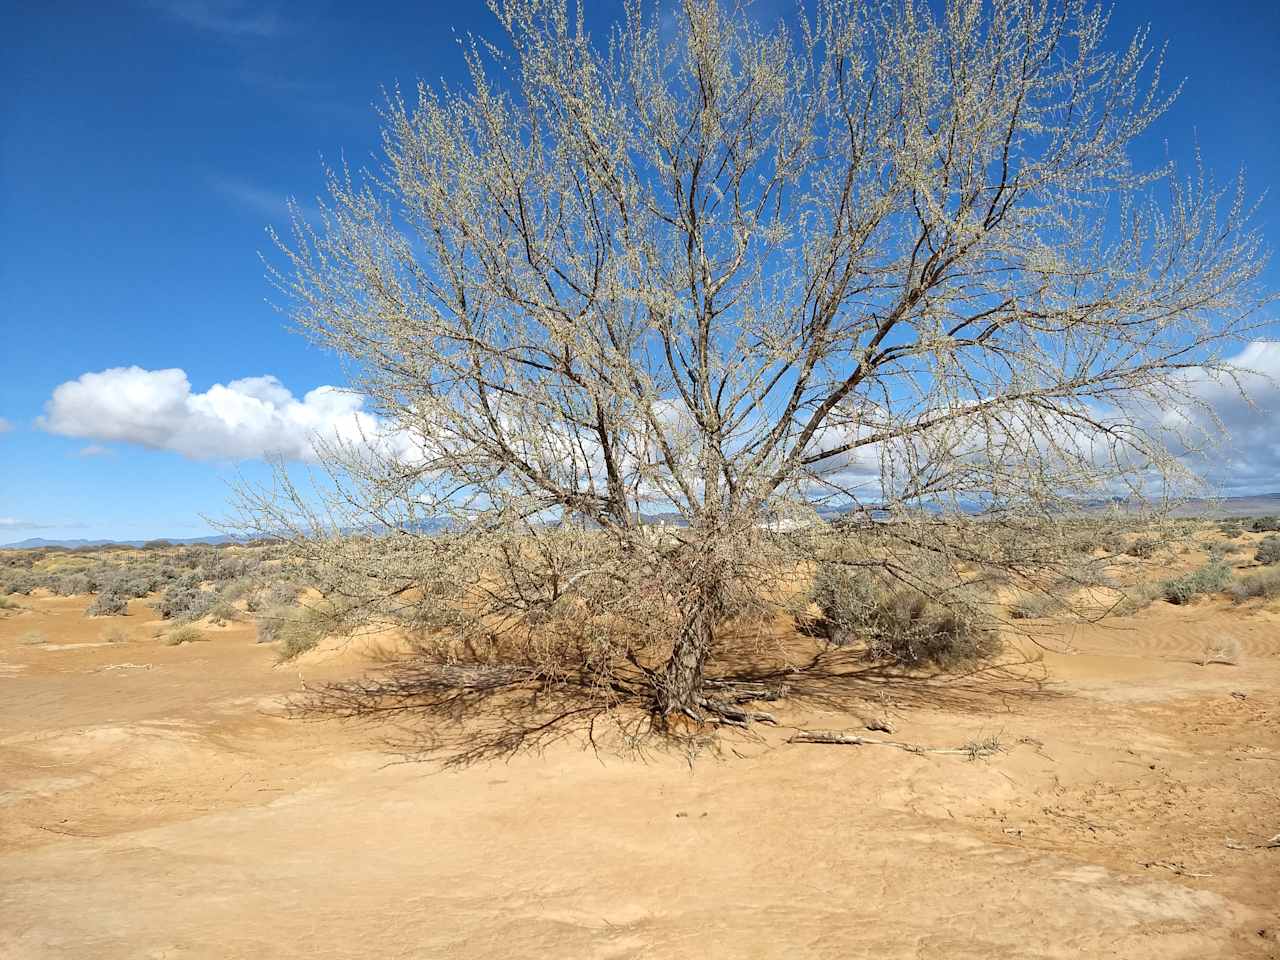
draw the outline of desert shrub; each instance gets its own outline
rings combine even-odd
[[[1042,593],[1025,593],[1018,597],[1010,606],[1009,615],[1015,619],[1041,619],[1052,615],[1061,608],[1062,602],[1055,597]]]
[[[251,577],[241,576],[228,582],[218,589],[221,600],[230,603],[249,596],[254,592],[255,582]]]
[[[992,655],[999,649],[994,632],[981,625],[977,618],[958,608],[945,607],[934,602],[916,590],[904,589],[893,592],[879,607],[875,633],[867,651],[873,659],[888,659],[903,665],[932,664],[941,667],[954,666]]]
[[[837,644],[847,644],[861,638],[866,641],[868,657],[908,665],[929,664],[946,667],[990,655],[998,649],[995,635],[958,602],[956,608],[941,604],[910,587],[889,588],[866,570],[841,564],[821,564],[815,574],[811,597],[821,610],[828,636]]]
[[[1264,571],[1239,578],[1229,585],[1226,591],[1236,603],[1258,598],[1273,599],[1280,597],[1280,568]]]
[[[266,590],[263,602],[264,607],[286,606],[294,603],[305,588],[295,582],[287,580],[282,580],[271,584]]]
[[[92,602],[85,610],[85,616],[114,616],[127,614],[127,600],[122,596],[116,593],[104,591],[97,594]]]
[[[235,556],[227,556],[219,558],[208,565],[206,572],[207,579],[219,582],[231,581],[244,576],[251,571],[251,563],[243,557]]]
[[[22,633],[17,639],[17,643],[25,645],[37,645],[46,643],[47,639],[43,633],[37,630],[29,630]]]
[[[1280,532],[1280,517],[1272,516],[1257,517],[1251,522],[1250,529],[1254,532]]]
[[[8,611],[21,609],[21,605],[11,597],[0,593],[0,611]]]
[[[120,643],[127,642],[129,638],[127,633],[121,626],[112,626],[105,629],[101,635],[101,639],[105,642],[110,643]]]
[[[184,620],[192,620],[202,618],[216,602],[216,594],[202,590],[183,578],[169,586],[155,605],[157,611],[163,619]]]
[[[56,595],[66,597],[87,594],[93,591],[94,586],[89,576],[82,573],[64,575],[51,580],[51,588]]]
[[[130,568],[114,571],[101,581],[100,590],[116,593],[129,599],[143,598],[160,587],[161,581],[155,571],[142,568]]]
[[[1244,526],[1240,521],[1232,520],[1230,521],[1222,521],[1218,526],[1220,533],[1224,536],[1231,539],[1236,539],[1244,535]]]
[[[1221,562],[1211,562],[1196,570],[1181,577],[1167,580],[1160,585],[1164,598],[1169,602],[1175,604],[1184,604],[1201,595],[1224,590],[1231,581],[1231,569]]]
[[[29,570],[21,570],[12,575],[8,576],[3,584],[3,591],[10,594],[23,595],[29,595],[35,590],[49,585],[50,580],[48,576]]]
[[[164,641],[166,645],[173,646],[202,641],[207,639],[198,629],[190,625],[176,627],[165,635]]]
[[[836,563],[823,563],[816,570],[811,589],[812,600],[820,609],[826,634],[834,642],[841,645],[853,642],[872,628],[876,609],[880,600],[882,591],[871,574],[864,569]],[[286,584],[274,584],[271,592],[282,590]]]
[[[234,621],[240,619],[240,612],[230,603],[224,600],[216,600],[205,613],[204,617],[211,620],[217,624],[222,625],[230,621]]]
[[[1247,548],[1244,544],[1236,543],[1228,539],[1218,539],[1208,543],[1207,548],[1208,553],[1212,556],[1225,556],[1242,552]]]
[[[1130,616],[1147,608],[1157,599],[1164,598],[1163,585],[1142,580],[1122,590],[1124,594],[1111,611],[1114,616]]]
[[[1127,546],[1125,553],[1130,556],[1138,558],[1150,558],[1155,554],[1160,545],[1160,541],[1148,536],[1140,535]]]
[[[1261,541],[1255,553],[1255,561],[1260,564],[1268,565],[1280,562],[1280,536],[1268,536]]]
[[[281,606],[272,608],[257,619],[258,643],[280,642],[279,657],[280,662],[288,661],[314,648],[325,636],[345,631],[340,610],[333,602],[324,601],[305,606]]]

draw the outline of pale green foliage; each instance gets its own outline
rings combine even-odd
[[[1164,598],[1169,602],[1175,604],[1185,604],[1202,595],[1220,592],[1226,589],[1231,580],[1231,570],[1225,563],[1213,561],[1186,575],[1164,581],[1161,585]]]

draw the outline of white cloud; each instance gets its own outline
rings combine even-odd
[[[1202,378],[1191,386],[1191,392],[1214,413],[1217,423],[1204,410],[1193,407],[1178,407],[1164,411],[1162,425],[1175,430],[1188,425],[1209,443],[1207,451],[1184,456],[1190,465],[1216,482],[1227,493],[1280,491],[1280,341],[1254,341],[1229,362],[1239,370],[1240,385],[1247,395],[1247,400],[1231,380]]]
[[[298,399],[273,376],[250,377],[215,385],[202,393],[193,393],[186,373],[182,369],[146,370],[135,366],[87,373],[56,388],[37,424],[50,433],[99,441],[127,442],[200,460],[222,459],[241,460],[278,456],[291,460],[316,460],[316,442],[363,444],[408,454],[412,449],[409,437],[363,409],[363,397],[335,386],[319,386]]]
[[[0,433],[5,433],[14,429],[12,422],[0,416]]]
[[[82,448],[78,451],[78,455],[82,457],[96,457],[113,455],[114,451],[97,444],[91,444]]]

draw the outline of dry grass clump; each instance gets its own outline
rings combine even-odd
[[[1123,596],[1113,609],[1112,613],[1117,616],[1131,616],[1150,606],[1155,600],[1164,597],[1163,585],[1141,580],[1123,590]]]
[[[164,638],[164,644],[171,646],[176,646],[184,644],[203,641],[207,639],[202,632],[190,624],[172,629]]]
[[[0,594],[0,612],[14,611],[22,608],[21,605],[11,597],[6,595]]]
[[[101,635],[101,639],[105,642],[110,643],[123,643],[128,641],[129,637],[126,631],[120,626],[112,626],[105,629]]]
[[[1266,570],[1239,578],[1229,585],[1226,590],[1234,602],[1239,603],[1256,598],[1273,599],[1280,597],[1280,568]]]
[[[860,640],[865,641],[868,658],[910,665],[955,666],[993,655],[999,648],[997,636],[959,595],[953,604],[943,603],[912,587],[887,585],[868,571],[841,564],[821,564],[815,575],[811,597],[820,608],[828,635],[836,644],[848,644]]]
[[[1214,663],[1228,665],[1238,665],[1241,655],[1239,644],[1233,637],[1214,637],[1205,641],[1200,662],[1201,667]]]
[[[22,633],[17,639],[17,643],[25,645],[38,645],[46,643],[47,639],[43,633],[37,630],[29,630]]]

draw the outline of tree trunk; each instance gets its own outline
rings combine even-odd
[[[686,612],[675,641],[671,655],[662,671],[656,698],[656,715],[662,727],[669,727],[672,718],[682,715],[696,721],[702,720],[704,666],[712,643],[712,622],[711,611],[705,598],[699,597],[693,606]]]

